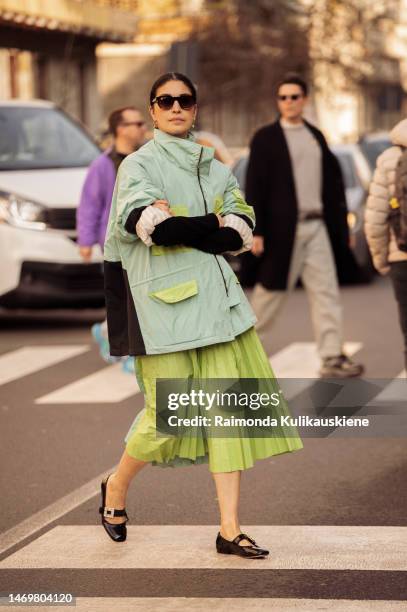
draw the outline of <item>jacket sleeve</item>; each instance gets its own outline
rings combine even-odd
[[[242,218],[249,226],[253,230],[256,223],[255,209],[246,202],[240,189],[238,181],[231,171],[229,173],[227,182],[223,196],[223,202],[216,212],[220,213],[223,217],[229,214],[234,214]]]
[[[213,254],[220,254],[237,251],[242,248],[243,240],[237,231],[230,227],[222,227],[201,240],[197,240],[193,246],[198,249]]]
[[[264,236],[266,231],[266,216],[268,185],[268,173],[265,164],[265,158],[261,134],[256,133],[253,138],[250,145],[250,151],[246,176],[245,192],[247,201],[252,205],[255,213],[256,221],[256,226],[253,233],[256,235]]]
[[[199,249],[206,252],[214,254],[218,254],[239,249],[242,245],[243,241],[238,232],[231,228],[224,227],[220,228],[215,214],[211,213],[200,217],[173,217],[164,221],[157,225],[151,237],[155,245],[169,246],[181,244]]]
[[[225,229],[232,229],[242,238],[242,243],[238,249],[227,250],[230,254],[237,255],[242,252],[250,250],[253,240],[253,231],[256,220],[253,207],[247,204],[239,187],[238,181],[231,171],[229,171],[225,188],[223,195],[215,207],[215,212],[220,213],[224,218],[224,223]]]
[[[160,246],[172,246],[181,244],[195,248],[213,254],[219,254],[231,251],[239,250],[243,245],[243,241],[238,232],[231,228],[220,228],[215,213],[210,213],[207,215],[192,217],[184,217],[182,216],[172,217],[161,222],[156,225],[151,237],[153,244]],[[142,212],[146,207],[132,210],[126,222],[126,230],[130,233],[136,233],[136,225],[140,217]]]
[[[99,163],[93,163],[89,169],[82,189],[80,201],[76,214],[76,223],[78,235],[78,244],[81,246],[92,246],[98,242],[98,232],[103,212],[104,206],[102,173],[100,171]]]
[[[160,246],[170,246],[182,244],[186,246],[190,246],[209,253],[218,254],[238,250],[242,247],[243,241],[238,232],[231,228],[219,227],[218,221],[214,213],[209,213],[208,215],[189,217],[178,216],[169,218],[157,224],[151,236],[153,243]],[[136,225],[142,212],[147,207],[140,207],[139,209],[135,209],[130,213],[126,223],[126,230],[130,233],[136,233]]]
[[[144,208],[155,202],[158,199],[165,199],[165,194],[161,188],[153,184],[148,174],[142,165],[134,160],[126,158],[120,165],[116,182],[117,184],[117,195],[115,229],[115,235],[121,240],[128,242],[136,241],[139,238],[135,231],[133,232],[128,231],[131,227],[127,222],[131,213],[137,209]],[[134,221],[134,214],[130,221]]]
[[[194,246],[196,241],[205,238],[219,228],[219,224],[216,216],[213,212],[206,215],[193,217],[177,216],[166,219],[156,225],[151,235],[154,244],[162,246],[170,246],[182,244]],[[138,209],[134,209],[129,215],[125,224],[126,230],[130,233],[137,233],[136,225],[143,211],[147,207],[141,207]]]
[[[169,246],[182,244],[186,246],[195,246],[196,241],[204,239],[210,234],[219,228],[219,223],[215,213],[211,213],[206,215],[192,217],[178,216],[169,218],[156,225],[155,229],[151,235],[153,242],[157,245]]]
[[[366,205],[364,219],[364,230],[375,268],[382,274],[386,274],[390,268],[387,261],[389,246],[389,235],[388,212],[390,196],[386,172],[382,162],[382,158],[378,157],[377,164],[369,190],[369,194]]]
[[[141,207],[133,209],[129,214],[125,223],[125,228],[128,233],[132,234],[136,234],[136,225],[140,218],[141,214],[146,208],[146,206],[141,206]]]

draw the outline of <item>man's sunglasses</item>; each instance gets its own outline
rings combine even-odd
[[[145,121],[136,121],[132,122],[121,122],[120,125],[125,126],[130,126],[134,125],[138,127],[141,127],[145,125]]]
[[[188,110],[192,108],[196,104],[196,100],[194,96],[190,94],[182,94],[179,96],[172,96],[168,94],[164,94],[154,98],[152,101],[152,104],[157,103],[159,107],[163,110],[170,110],[173,106],[175,101],[178,101],[180,106],[184,110]]]
[[[281,101],[285,101],[288,99],[295,101],[301,98],[302,98],[302,94],[295,94],[291,95],[279,95],[278,98]]]

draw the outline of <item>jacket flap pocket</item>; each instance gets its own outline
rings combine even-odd
[[[196,295],[198,292],[198,288],[197,281],[194,279],[189,281],[175,285],[171,287],[157,291],[149,293],[150,298],[151,297],[167,303],[175,303]]]

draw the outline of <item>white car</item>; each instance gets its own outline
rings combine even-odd
[[[52,103],[44,101],[0,101],[0,308],[41,308],[99,306],[104,306],[102,259],[101,250],[96,251],[92,264],[84,263],[79,255],[76,240],[76,209],[79,203],[81,190],[89,164],[100,154],[100,149],[83,128]]]

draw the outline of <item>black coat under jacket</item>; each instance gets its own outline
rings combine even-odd
[[[255,208],[256,224],[254,235],[264,235],[265,251],[261,257],[256,257],[249,252],[241,256],[240,282],[243,286],[252,287],[257,281],[269,290],[283,290],[287,288],[287,281],[297,222],[298,208],[292,164],[286,139],[279,120],[258,130],[252,140],[247,172],[245,192],[246,201]],[[315,137],[322,150],[322,188],[323,218],[327,228],[335,260],[339,283],[351,283],[360,281],[359,267],[349,246],[349,230],[347,220],[347,208],[344,184],[342,174],[338,160],[330,150],[321,131],[305,120],[305,125]]]

